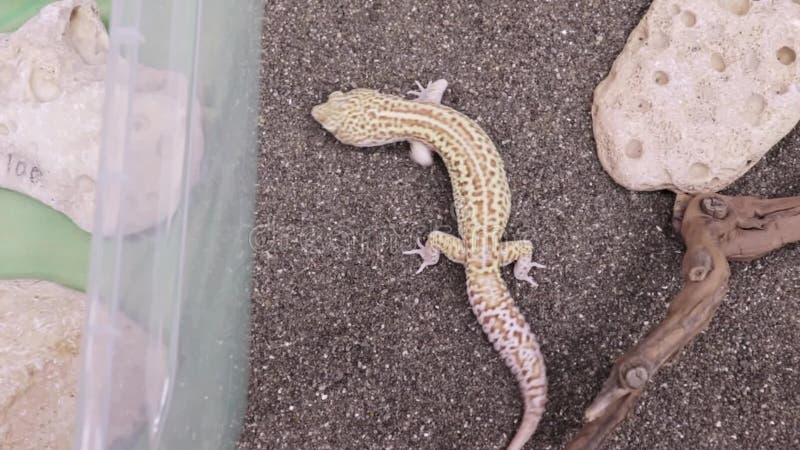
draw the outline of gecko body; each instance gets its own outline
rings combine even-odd
[[[411,143],[412,158],[423,166],[431,162],[426,152],[435,152],[443,159],[451,180],[460,237],[436,231],[430,233],[425,244],[405,253],[418,255],[423,259],[418,273],[426,267],[437,263],[441,254],[465,267],[469,302],[484,332],[516,378],[520,388],[524,406],[523,418],[514,437],[508,446],[509,450],[520,450],[535,431],[544,411],[547,394],[547,383],[543,359],[537,339],[514,302],[501,276],[501,267],[515,262],[514,274],[517,279],[536,285],[528,273],[533,267],[545,267],[532,261],[532,245],[530,241],[502,241],[510,210],[510,193],[503,162],[491,139],[476,123],[459,112],[438,103],[447,82],[440,80],[417,92],[418,100],[409,100],[368,89],[355,89],[345,93],[337,91],[330,94],[326,102],[313,108],[311,116],[343,143],[361,147],[376,146],[405,140]]]

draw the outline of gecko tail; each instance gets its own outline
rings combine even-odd
[[[508,364],[516,376],[524,403],[524,410],[522,419],[514,437],[508,446],[506,450],[521,450],[535,432],[544,413],[547,400],[547,381],[542,357],[537,345],[537,355],[536,362],[531,362],[525,367],[520,366],[514,367]],[[538,376],[531,376],[531,372],[535,373],[538,367]],[[531,333],[533,342],[537,342],[535,336]]]
[[[498,269],[497,273],[467,274],[467,286],[473,311],[489,340],[502,357],[506,365],[515,377],[519,387],[524,406],[524,413],[516,434],[506,449],[511,450],[520,450],[535,432],[544,413],[547,400],[547,382],[544,362],[538,340],[511,297],[507,288],[501,277]]]
[[[542,416],[543,411],[530,411],[526,408],[522,421],[514,437],[508,446],[506,450],[522,450],[525,444],[535,432]]]

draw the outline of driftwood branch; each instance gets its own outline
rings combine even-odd
[[[753,260],[789,243],[800,241],[800,197],[769,200],[752,197],[731,197],[712,194],[695,196],[679,195],[676,200],[672,224],[682,236],[686,246],[686,251],[682,262],[683,288],[672,300],[666,318],[616,361],[601,391],[586,411],[584,426],[567,446],[568,450],[598,449],[615,428],[630,412],[647,383],[663,365],[706,328],[725,295],[730,274],[728,260]]]

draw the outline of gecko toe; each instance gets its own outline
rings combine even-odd
[[[520,282],[521,281],[527,282],[528,283],[534,288],[539,286],[537,282],[531,277],[529,276],[525,276],[527,277],[519,278]]]
[[[416,273],[417,274],[421,273],[425,267],[433,265],[437,263],[440,257],[440,253],[437,249],[433,248],[423,245],[419,239],[417,239],[418,248],[411,250],[402,252],[405,254],[411,255],[414,254],[419,255],[423,261]]]
[[[418,80],[415,80],[415,84],[417,85],[418,89],[419,90],[412,90],[407,92],[408,95],[410,95],[414,96],[418,98],[422,96],[426,89]]]
[[[514,267],[514,275],[517,280],[522,281],[529,283],[533,287],[537,287],[538,285],[529,274],[529,271],[534,268],[546,268],[543,265],[535,262],[532,262],[528,256],[518,259]]]

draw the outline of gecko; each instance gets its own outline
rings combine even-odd
[[[437,153],[444,162],[452,184],[459,237],[439,231],[430,232],[424,245],[417,239],[417,248],[403,253],[421,257],[422,262],[416,273],[438,262],[442,253],[448,259],[465,267],[467,292],[471,308],[487,337],[517,380],[525,409],[516,433],[507,448],[511,450],[520,450],[534,433],[544,412],[547,399],[547,382],[543,358],[537,338],[516,305],[501,275],[501,267],[514,263],[515,279],[537,285],[529,273],[532,268],[546,268],[532,259],[533,245],[529,240],[501,241],[510,215],[510,190],[501,156],[489,136],[477,123],[461,113],[440,103],[447,81],[437,80],[424,87],[418,83],[419,90],[408,92],[418,97],[411,100],[370,89],[358,88],[347,92],[337,91],[330,93],[326,101],[312,108],[311,116],[341,143],[359,147],[370,147],[405,141],[410,143],[412,160],[425,167],[433,163],[432,154]]]

